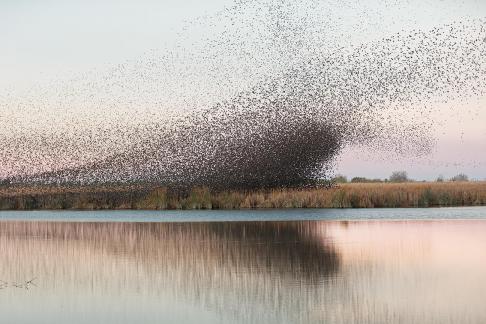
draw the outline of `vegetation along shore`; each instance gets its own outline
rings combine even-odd
[[[386,182],[338,183],[330,188],[271,189],[246,191],[212,191],[206,188],[194,188],[182,194],[172,192],[164,187],[151,186],[115,185],[76,187],[41,186],[0,186],[0,210],[66,209],[145,209],[149,210],[176,209],[233,209],[256,208],[357,208],[461,206],[473,206],[486,205],[486,181],[457,181],[451,182],[439,181],[437,182],[408,182],[398,183]]]

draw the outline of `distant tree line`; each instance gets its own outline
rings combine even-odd
[[[345,175],[339,174],[335,176],[332,180],[335,183],[376,183],[387,182],[396,183],[413,182],[417,181],[408,177],[408,173],[405,171],[394,171],[389,177],[384,179],[376,178],[354,177],[349,180]],[[449,179],[445,179],[441,174],[436,180],[436,182],[443,182],[447,181],[458,182],[462,182],[469,181],[469,177],[465,174],[461,173]],[[425,183],[425,180],[421,181]]]

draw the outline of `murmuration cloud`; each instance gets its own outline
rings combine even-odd
[[[402,32],[380,39],[344,47],[333,45],[326,48],[314,33],[319,31],[292,17],[293,8],[289,1],[268,1],[241,2],[224,14],[240,24],[249,18],[255,24],[234,34],[205,42],[206,46],[194,47],[194,53],[177,55],[173,52],[158,54],[131,65],[114,67],[109,74],[74,81],[54,90],[56,100],[38,98],[17,102],[17,109],[25,112],[25,121],[18,115],[6,113],[0,121],[6,131],[0,133],[1,177],[12,183],[68,184],[122,183],[153,183],[176,187],[205,186],[216,189],[239,189],[311,186],[332,172],[337,154],[347,145],[362,145],[399,154],[423,155],[429,152],[435,141],[429,132],[434,122],[425,108],[441,101],[483,95],[486,83],[486,20],[468,20],[440,26],[433,29]],[[238,13],[264,3],[273,20],[260,20]],[[200,63],[193,72],[184,63],[192,60]],[[4,98],[3,109],[8,112],[13,102]],[[44,120],[32,117],[32,111],[47,115]],[[261,50],[261,44],[273,44],[270,50]],[[240,57],[243,71],[234,71]],[[247,47],[255,49],[245,54],[237,51]],[[217,15],[205,20],[218,19]]]

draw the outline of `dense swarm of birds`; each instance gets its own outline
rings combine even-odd
[[[153,183],[176,187],[205,186],[216,189],[239,189],[312,186],[331,173],[337,155],[346,145],[364,145],[401,154],[426,154],[434,144],[430,131],[433,120],[427,118],[427,107],[433,103],[483,94],[486,84],[486,20],[474,19],[444,25],[433,29],[400,32],[386,38],[346,44],[346,39],[339,38],[339,27],[322,20],[330,17],[315,8],[318,1],[305,0],[299,4],[289,0],[238,1],[232,8],[189,24],[194,28],[224,20],[222,31],[209,30],[216,36],[197,42],[189,50],[178,45],[172,50],[151,53],[138,61],[116,66],[107,72],[85,75],[59,85],[31,90],[33,95],[20,99],[8,95],[1,98],[0,135],[0,179],[7,183],[74,184],[121,183]],[[179,37],[188,41],[190,32]]]

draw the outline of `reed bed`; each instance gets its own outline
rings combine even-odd
[[[486,182],[408,182],[406,183],[352,183],[340,184],[330,188],[281,189],[244,191],[224,191],[212,192],[206,188],[195,188],[183,194],[172,192],[163,187],[123,186],[118,187],[60,188],[0,188],[0,209],[7,210],[51,209],[142,209],[153,210],[176,209],[239,209],[262,208],[380,208],[411,207],[456,206],[473,206],[486,205]]]

